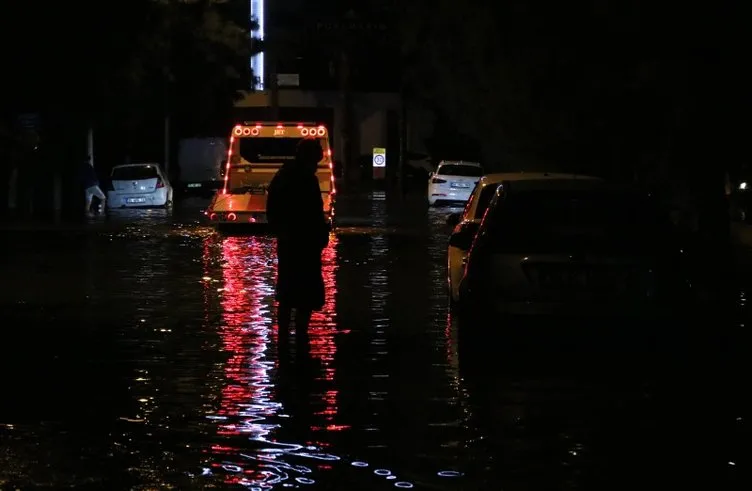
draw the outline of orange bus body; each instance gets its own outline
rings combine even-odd
[[[222,189],[217,192],[205,213],[212,223],[219,225],[266,223],[266,203],[268,186],[274,176],[284,163],[295,158],[295,149],[300,139],[313,138],[319,141],[324,152],[324,156],[318,167],[317,174],[321,190],[324,212],[332,221],[334,216],[334,206],[336,191],[333,170],[333,163],[328,130],[325,126],[308,123],[265,123],[261,122],[240,124],[233,127],[224,172],[224,181]]]

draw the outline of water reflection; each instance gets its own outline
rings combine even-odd
[[[209,308],[214,294],[218,298],[221,314],[219,329],[221,348],[230,357],[224,365],[224,384],[217,409],[206,415],[216,426],[217,439],[210,449],[211,463],[202,472],[206,477],[219,475],[225,484],[236,484],[255,489],[268,489],[277,484],[313,484],[311,476],[315,469],[326,467],[314,462],[337,461],[339,457],[324,453],[325,441],[314,443],[297,422],[309,419],[308,432],[337,431],[345,428],[336,424],[337,406],[337,392],[334,387],[335,371],[333,364],[335,352],[336,238],[323,253],[324,276],[327,289],[325,308],[312,318],[307,346],[297,342],[296,361],[306,369],[289,378],[285,372],[291,368],[290,347],[282,343],[272,314],[276,261],[273,256],[274,238],[254,236],[248,237],[208,238],[204,248],[204,282]],[[275,346],[279,351],[279,356],[275,356]],[[287,387],[298,382],[299,387]],[[315,389],[307,381],[316,383]]]
[[[67,487],[90,485],[97,489],[142,489],[271,488],[374,489],[415,488],[444,489],[558,489],[566,487],[621,488],[627,481],[639,490],[662,476],[668,490],[677,487],[677,481],[719,469],[711,489],[732,489],[724,483],[746,473],[745,446],[749,438],[749,406],[744,393],[748,343],[738,342],[727,348],[734,363],[699,353],[694,366],[671,363],[671,373],[635,373],[639,352],[610,374],[594,362],[587,374],[570,368],[570,357],[555,363],[541,355],[519,364],[520,353],[500,363],[500,356],[480,360],[482,370],[470,371],[457,351],[457,330],[447,309],[445,274],[446,228],[443,214],[398,208],[391,216],[377,199],[363,204],[369,225],[342,231],[323,255],[327,293],[326,308],[313,319],[308,343],[281,346],[273,316],[274,240],[266,237],[220,237],[207,228],[171,222],[135,222],[122,228],[68,236],[18,236],[9,241],[4,327],[9,331],[0,347],[7,365],[1,374],[6,396],[0,416],[0,488]],[[385,221],[411,212],[412,229]],[[742,292],[738,300],[747,318],[750,308]]]
[[[319,423],[314,423],[310,429],[315,432],[322,431],[340,431],[350,426],[337,424],[336,419],[338,412],[338,391],[335,381],[336,370],[334,365],[336,350],[335,336],[337,332],[336,302],[337,294],[336,276],[338,268],[337,258],[338,240],[333,234],[329,244],[322,254],[322,269],[325,287],[325,304],[322,310],[313,314],[309,328],[309,343],[310,357],[319,362],[318,374],[319,394],[312,394],[312,398],[321,400],[320,408],[313,415],[320,416]]]
[[[383,479],[392,487],[408,489],[415,485],[387,469],[377,468],[369,472],[370,464],[327,450],[339,442],[336,436],[349,431],[351,426],[339,420],[337,375],[335,364],[337,328],[336,313],[338,254],[339,241],[334,235],[322,256],[324,279],[327,289],[324,309],[313,316],[308,336],[301,340],[298,333],[293,333],[294,343],[289,341],[289,336],[281,335],[273,314],[276,261],[273,255],[274,239],[267,237],[222,237],[212,236],[205,239],[203,260],[204,266],[203,280],[208,324],[212,326],[211,311],[221,312],[218,322],[219,347],[228,357],[222,368],[218,400],[205,416],[214,428],[215,438],[206,453],[208,457],[197,478],[213,484],[232,485],[260,491],[274,488],[316,484],[322,471],[332,471],[339,462],[338,480],[347,468],[366,470],[367,474],[354,480],[360,482],[369,475]]]

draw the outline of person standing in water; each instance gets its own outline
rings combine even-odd
[[[277,238],[277,257],[278,261],[276,289],[276,299],[278,303],[278,323],[281,335],[286,334],[291,325],[293,310],[295,311],[295,330],[298,338],[306,339],[312,312],[321,310],[325,302],[325,291],[322,273],[322,251],[328,245],[330,228],[324,212],[320,187],[316,172],[319,163],[323,157],[323,152],[318,140],[304,138],[297,146],[295,159],[285,163],[272,180],[268,188],[267,207],[267,218],[271,230]]]
[[[98,178],[95,170],[93,166],[92,157],[89,155],[82,165],[81,174],[82,183],[85,190],[85,200],[86,206],[85,211],[88,216],[93,216],[94,214],[91,209],[93,198],[96,197],[100,200],[102,209],[105,205],[106,197],[100,187]]]

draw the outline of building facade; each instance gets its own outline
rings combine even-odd
[[[263,39],[265,51],[250,61],[257,82],[236,105],[237,118],[243,120],[291,120],[320,122],[330,126],[335,159],[340,161],[346,174],[361,174],[369,171],[371,154],[374,147],[387,149],[387,160],[395,166],[399,160],[399,128],[401,105],[400,86],[401,80],[397,26],[392,12],[370,7],[367,1],[357,4],[335,0],[308,2],[304,0],[250,0],[250,18],[260,27],[253,35]],[[413,129],[407,133],[416,136],[424,132]]]

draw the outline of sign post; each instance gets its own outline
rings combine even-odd
[[[379,180],[386,178],[386,149],[374,147],[373,150],[372,164],[373,166],[373,180]]]

